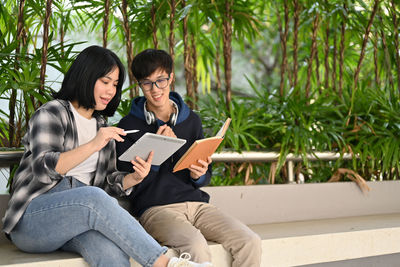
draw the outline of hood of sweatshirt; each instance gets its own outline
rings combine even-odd
[[[190,109],[184,102],[182,98],[178,93],[174,92],[170,92],[169,97],[169,99],[173,101],[177,104],[178,110],[178,116],[176,124],[178,124],[187,119],[190,113]],[[137,97],[132,100],[132,104],[130,112],[130,114],[144,121],[145,121],[144,109],[144,105],[147,99],[143,96],[140,97]],[[157,121],[159,125],[163,124],[162,121],[158,120]]]

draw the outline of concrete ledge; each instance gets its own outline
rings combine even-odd
[[[61,266],[82,267],[88,267],[89,265],[85,262],[81,256],[72,253],[62,252],[58,252],[42,254],[31,254],[22,252],[17,248],[10,242],[9,243],[0,245],[0,266],[30,266],[51,267],[56,266],[63,267]]]
[[[17,266],[26,267],[30,266],[35,267],[55,267],[53,266],[62,267],[90,267],[81,256],[77,254],[66,252],[59,251],[57,252],[42,254],[36,254],[24,253],[17,248],[11,243],[0,245],[0,266]],[[131,259],[131,267],[140,267],[141,265]],[[167,255],[175,256],[175,251],[168,251]]]
[[[262,238],[263,253],[262,260],[262,266],[295,266],[325,262],[331,262],[397,253],[400,253],[400,214],[389,214],[385,215],[378,215],[306,221],[257,225],[251,226]]]
[[[335,219],[329,219],[256,225],[249,226],[261,236],[263,249],[262,262],[262,267],[297,266],[327,262],[331,262],[400,253],[400,214],[388,214],[384,215],[365,216]],[[0,244],[0,265],[13,266],[41,266],[89,267],[79,255],[65,252],[58,252],[46,254],[30,254],[21,252],[13,244]],[[210,243],[214,267],[231,267],[231,257],[220,244]],[[133,261],[131,267],[139,267],[140,265]],[[169,250],[168,255],[176,255],[175,251]]]
[[[359,259],[330,262],[326,263],[326,262],[322,263],[302,265],[299,267],[378,267],[376,266],[383,267],[398,267],[400,260],[400,252],[395,254],[387,254],[387,255],[367,257]]]

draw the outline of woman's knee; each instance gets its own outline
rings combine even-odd
[[[109,196],[104,190],[98,187],[92,186],[87,186],[85,187],[80,187],[79,189],[83,191],[84,194],[86,199],[90,199],[97,200],[100,198],[105,198],[103,197]]]
[[[107,205],[115,206],[119,204],[118,203],[117,200],[109,195],[102,189],[97,187],[92,186],[89,186],[80,188],[84,191],[82,193],[83,200],[87,202],[91,205],[103,207]]]

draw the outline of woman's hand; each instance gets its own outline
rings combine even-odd
[[[163,124],[165,125],[160,126],[157,131],[156,134],[172,137],[176,138],[177,137],[171,128],[171,126],[170,128],[167,124]]]
[[[116,127],[101,127],[94,138],[89,142],[85,144],[81,145],[74,149],[61,153],[57,162],[55,169],[57,172],[63,175],[72,169],[77,166],[88,158],[94,153],[99,151],[106,146],[111,139],[115,139],[117,141],[122,142],[125,140],[119,135],[126,135],[123,129]]]
[[[105,147],[111,139],[114,139],[119,142],[123,142],[125,140],[119,135],[121,135],[125,136],[126,134],[123,129],[116,127],[101,127],[94,138],[93,138],[91,142],[92,142],[94,146],[96,151],[98,151]]]
[[[152,151],[151,151],[146,161],[139,157],[136,157],[136,159],[131,161],[132,165],[133,163],[133,168],[135,172],[129,174],[125,176],[123,183],[123,186],[125,190],[143,181],[144,178],[149,174],[153,157],[154,152]]]
[[[198,164],[199,162],[200,166],[194,164],[190,165],[189,169],[191,178],[196,180],[198,179],[207,172],[208,168],[208,165],[212,163],[212,161],[211,157],[208,157],[207,160],[208,161],[198,160]]]

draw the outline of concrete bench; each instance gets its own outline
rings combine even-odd
[[[240,219],[261,236],[263,245],[262,266],[382,266],[398,266],[400,259],[400,181],[386,181],[382,182],[367,182],[371,189],[369,193],[363,194],[356,185],[350,182],[323,184],[301,184],[207,187],[203,189],[211,195],[211,202],[223,210]],[[71,253],[59,252],[44,254],[30,254],[21,252],[2,236],[0,240],[0,265],[17,266],[88,266],[80,256]],[[231,265],[231,257],[220,245],[210,242],[214,265],[218,267],[227,267]],[[0,216],[3,216],[8,196],[0,196]],[[177,255],[173,250],[169,250],[168,255]],[[140,265],[132,261],[132,266]]]

